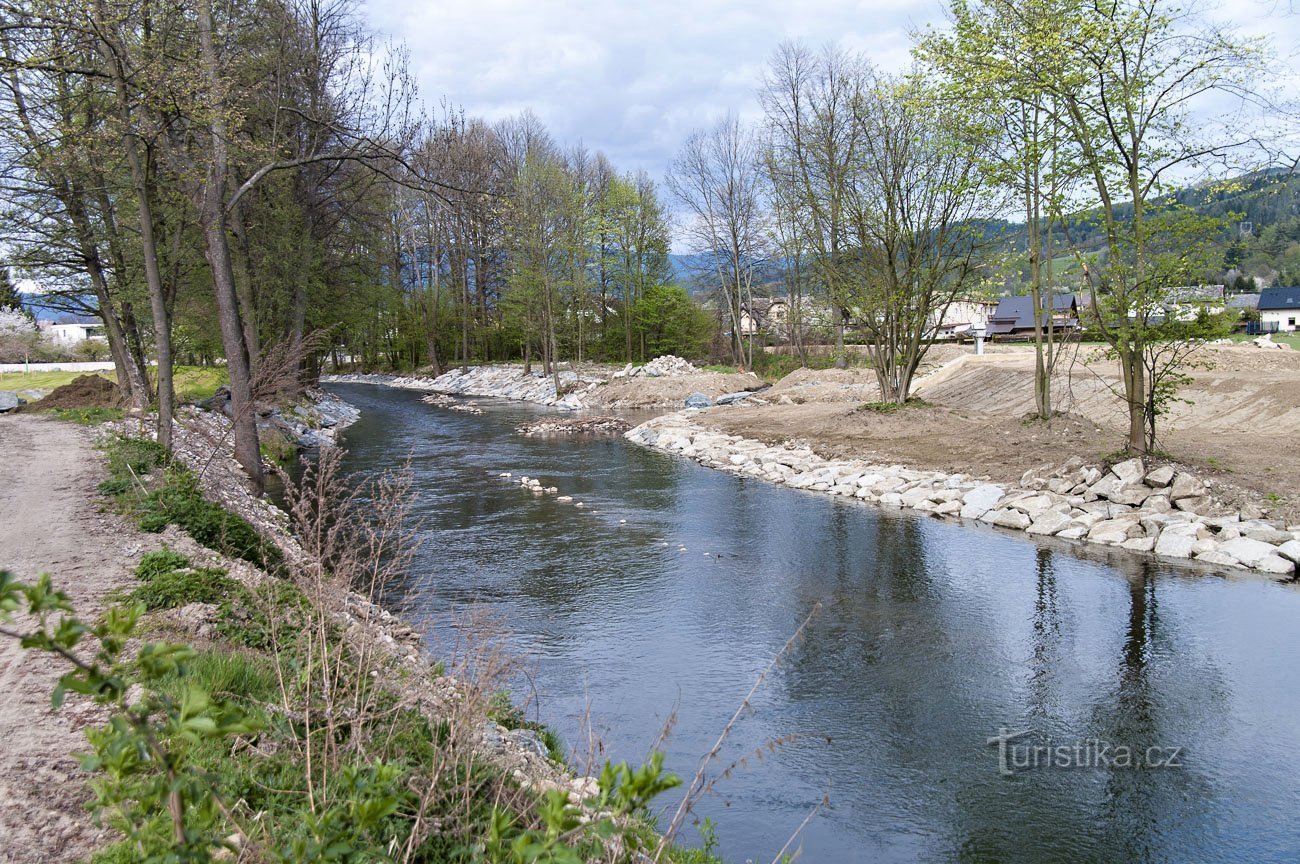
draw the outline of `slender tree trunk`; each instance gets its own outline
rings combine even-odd
[[[208,123],[210,152],[207,176],[199,191],[197,204],[205,243],[205,256],[210,266],[230,381],[234,454],[256,491],[263,491],[263,475],[252,388],[251,371],[244,335],[227,234],[224,198],[228,174],[227,131],[224,116],[224,98],[216,97]],[[221,93],[222,83],[215,49],[210,0],[200,0],[196,7],[203,78],[211,96]]]

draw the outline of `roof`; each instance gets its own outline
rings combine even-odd
[[[1300,287],[1290,287],[1280,288],[1276,287],[1266,289],[1261,292],[1258,307],[1261,311],[1276,310],[1300,310]]]
[[[1248,293],[1244,294],[1230,295],[1226,297],[1226,304],[1227,308],[1241,309],[1253,309],[1257,308],[1261,295],[1258,293]]]
[[[1033,311],[1033,299],[1031,295],[1007,296],[1000,300],[996,310],[990,317],[990,332],[1007,332],[1011,329],[1030,329],[1034,328]],[[1054,312],[1074,311],[1077,307],[1076,295],[1057,293],[1052,296]]]

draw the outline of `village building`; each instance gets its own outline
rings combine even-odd
[[[1295,332],[1300,318],[1300,287],[1267,288],[1261,292],[1257,307],[1259,311],[1259,324],[1261,332]]]
[[[930,329],[935,332],[935,337],[940,339],[951,338],[958,338],[968,335],[973,326],[986,326],[999,305],[997,301],[968,298],[957,298],[949,304],[931,325]]]
[[[744,336],[765,334],[783,336],[789,321],[789,303],[785,298],[778,297],[774,298],[755,298],[749,303],[741,305],[739,331]]]
[[[86,316],[62,315],[55,319],[40,319],[37,323],[42,334],[51,342],[58,346],[71,347],[86,341],[106,341],[103,323],[99,318]]]
[[[991,337],[1012,338],[1024,338],[1032,336],[1035,327],[1034,318],[1033,297],[1028,295],[1002,297],[987,324],[987,334]],[[1044,328],[1050,326],[1055,331],[1075,331],[1081,328],[1081,310],[1087,307],[1086,302],[1076,294],[1057,293],[1051,296],[1052,315],[1042,312],[1041,321]]]

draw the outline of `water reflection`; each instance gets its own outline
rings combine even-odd
[[[507,621],[515,648],[535,654],[542,716],[570,741],[583,740],[581,718],[589,704],[614,758],[640,759],[675,705],[680,717],[669,747],[669,767],[688,777],[757,675],[816,604],[822,606],[729,742],[722,764],[782,739],[761,766],[737,774],[700,812],[715,817],[728,860],[770,857],[826,791],[832,803],[806,831],[804,861],[1293,861],[1300,796],[1299,593],[1265,581],[1239,582],[1169,570],[1126,556],[1091,561],[1017,537],[902,515],[717,473],[615,440],[525,440],[511,431],[531,408],[492,405],[478,418],[423,406],[413,394],[357,387],[339,389],[367,413],[347,436],[352,467],[369,471],[410,450],[428,536],[405,596],[431,624],[434,649],[455,639],[449,620],[468,607],[487,607]],[[1003,728],[1032,731],[1040,739],[1183,747],[1183,768],[1050,767],[1003,776],[988,738]],[[590,505],[582,510],[537,498],[494,476],[501,471],[533,475]]]

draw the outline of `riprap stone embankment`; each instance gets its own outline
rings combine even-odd
[[[825,460],[807,446],[792,442],[776,446],[703,428],[694,422],[690,412],[678,412],[653,419],[625,433],[627,440],[692,459],[707,466],[760,478],[779,484],[952,519],[969,519],[1034,535],[1094,543],[1173,559],[1194,560],[1210,565],[1243,568],[1290,579],[1300,558],[1300,527],[1246,517],[1217,502],[1205,481],[1167,465],[1149,468],[1139,459],[1131,459],[1107,468],[1085,465],[1077,458],[1043,477],[1028,471],[1018,485],[989,483],[970,476],[879,465],[852,459]]]

